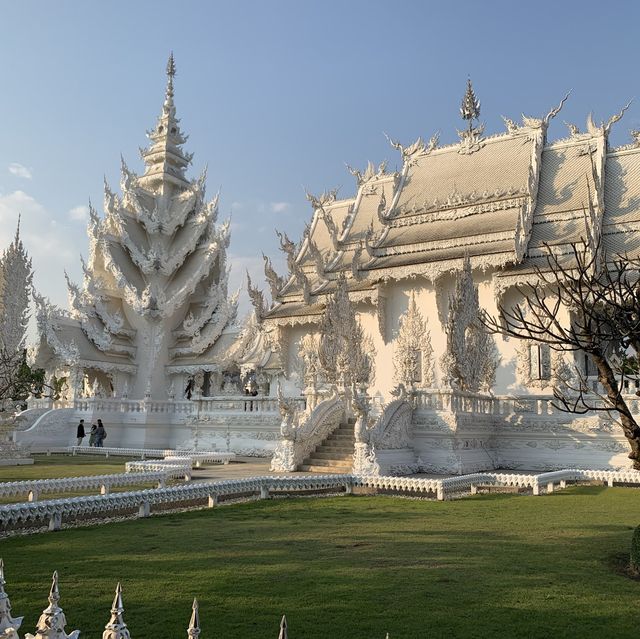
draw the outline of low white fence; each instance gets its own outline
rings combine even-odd
[[[149,458],[157,458],[160,460],[170,458],[178,458],[191,459],[196,468],[204,464],[227,464],[235,459],[236,455],[231,453],[212,451],[197,451],[162,449],[147,449],[104,447],[70,446],[66,450],[73,455],[87,454],[88,455],[103,455],[106,457],[114,456],[133,457],[139,457],[143,460]]]
[[[257,495],[264,500],[274,493],[337,491],[351,494],[355,488],[406,494],[432,494],[439,500],[468,491],[474,495],[481,486],[513,486],[530,487],[535,495],[539,495],[541,486],[551,493],[556,485],[563,487],[569,482],[586,481],[602,481],[610,485],[617,483],[640,486],[640,471],[595,471],[570,469],[534,475],[499,473],[478,473],[441,479],[344,475],[275,476],[257,477],[182,485],[173,487],[35,502],[28,502],[0,506],[0,526],[7,528],[39,522],[47,522],[50,530],[60,529],[62,521],[86,517],[94,517],[119,511],[137,512],[140,517],[148,517],[153,506],[205,503],[210,507],[216,506],[220,497],[242,497]]]
[[[132,474],[136,474],[140,473],[170,471],[184,475],[186,479],[191,477],[191,473],[193,462],[190,458],[184,457],[177,457],[154,460],[128,462],[125,464],[126,472]]]
[[[57,570],[53,576],[48,598],[48,605],[43,611],[38,620],[35,631],[35,637],[39,638],[48,637],[57,637],[61,639],[76,639],[81,631],[66,632],[66,619],[63,609],[59,606],[60,596]],[[11,612],[11,605],[9,597],[5,590],[4,564],[0,558],[0,599],[2,606],[0,613],[0,631],[4,639],[19,639],[18,631],[22,624],[24,617],[12,617]],[[110,616],[103,632],[102,639],[119,639],[128,638],[130,634],[124,619],[123,593],[120,583],[118,583],[110,612]],[[199,609],[198,603],[195,598],[192,604],[189,623],[187,629],[187,639],[198,639],[200,634]],[[288,639],[287,617],[283,616],[280,623],[278,639]],[[25,634],[25,637],[34,637],[34,635]]]
[[[157,483],[159,488],[164,487],[168,478],[182,477],[186,474],[183,469],[170,466],[154,472],[130,473],[56,478],[24,481],[0,482],[0,497],[4,498],[22,495],[27,495],[29,502],[38,501],[40,495],[48,493],[59,493],[86,490],[99,489],[100,494],[108,494],[114,488],[149,483]]]

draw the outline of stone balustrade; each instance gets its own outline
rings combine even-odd
[[[147,449],[104,447],[72,446],[67,449],[72,455],[84,454],[95,455],[134,457],[139,457],[143,460],[149,458],[159,458],[160,460],[170,458],[190,458],[192,466],[200,467],[204,464],[226,464],[235,459],[236,455],[232,453],[212,451],[196,451],[165,449]]]
[[[416,410],[449,410],[460,413],[504,415],[515,414],[525,414],[545,416],[563,414],[563,412],[553,406],[558,402],[553,395],[538,395],[496,396],[441,389],[415,390]],[[634,415],[640,414],[640,398],[634,395],[626,395],[625,400]],[[601,403],[601,400],[594,399],[595,404]]]
[[[135,474],[127,473],[45,479],[35,480],[4,482],[0,482],[0,497],[4,498],[22,495],[27,495],[30,502],[38,501],[40,495],[48,493],[61,493],[75,491],[98,489],[101,494],[108,494],[113,488],[148,483],[157,483],[159,488],[164,487],[167,479],[184,476],[185,473],[174,467],[168,466],[160,470]]]
[[[197,468],[201,467],[204,464],[227,464],[235,459],[235,453],[210,451],[197,451],[175,450],[168,449],[164,451],[164,459],[183,458],[190,458]]]
[[[96,397],[67,400],[53,401],[49,399],[35,399],[29,400],[29,408],[53,409],[64,408],[72,408],[78,412],[121,413],[147,413],[194,416],[224,413],[266,413],[277,414],[279,411],[278,398],[266,396],[228,395],[212,397],[196,397],[189,400],[133,400],[122,398],[102,398]],[[305,399],[301,397],[288,399],[299,406],[302,411],[305,407]]]
[[[60,528],[63,520],[103,515],[118,511],[136,511],[140,517],[149,516],[152,508],[170,504],[175,506],[187,502],[191,505],[196,501],[206,502],[210,508],[217,504],[219,497],[245,497],[256,495],[263,499],[274,493],[334,491],[352,493],[354,488],[381,490],[400,494],[431,493],[439,500],[467,492],[475,494],[479,486],[519,486],[530,487],[535,495],[540,495],[540,487],[546,487],[546,493],[552,492],[556,484],[564,488],[568,481],[602,481],[611,486],[617,483],[640,486],[640,471],[599,471],[567,469],[534,475],[503,473],[477,473],[440,479],[412,477],[394,477],[353,475],[261,476],[212,482],[202,482],[171,487],[118,493],[6,505],[0,506],[0,525],[4,528],[47,521],[51,531]],[[134,464],[158,462],[130,462]]]
[[[147,461],[134,461],[125,463],[126,473],[133,474],[153,472],[172,472],[184,476],[186,482],[191,479],[191,472],[193,465],[193,461],[187,457],[178,457]]]
[[[103,455],[106,457],[114,456],[139,457],[142,459],[149,458],[163,458],[167,451],[163,449],[143,449],[115,447],[100,447],[78,446],[69,446],[66,451],[74,455],[79,455],[83,454],[94,455]]]
[[[263,498],[268,498],[270,492],[313,491],[338,490],[350,490],[353,484],[353,475],[314,475],[302,477],[258,477],[212,482],[202,482],[158,489],[152,489],[92,496],[84,496],[50,500],[43,502],[28,502],[0,506],[0,526],[7,528],[12,526],[47,522],[50,530],[60,529],[62,521],[109,514],[115,511],[136,511],[140,517],[149,516],[152,506],[179,505],[184,502],[205,501],[211,507],[217,504],[219,496],[247,496],[256,494]]]

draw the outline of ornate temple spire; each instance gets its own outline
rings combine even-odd
[[[200,632],[199,616],[198,605],[197,599],[194,598],[192,606],[192,613],[187,631],[188,639],[198,639]]]
[[[480,123],[474,127],[473,122],[479,118],[480,114],[480,102],[474,91],[470,78],[468,78],[466,91],[461,103],[460,112],[462,119],[468,121],[468,129],[458,132],[461,142],[458,152],[462,154],[470,154],[480,149],[484,144],[482,137],[484,130],[484,125]]]
[[[140,180],[143,185],[157,188],[166,183],[171,183],[177,186],[188,186],[189,183],[185,176],[184,171],[191,162],[192,155],[183,152],[181,145],[185,143],[187,139],[180,131],[174,100],[174,80],[176,73],[176,66],[172,52],[166,65],[167,83],[162,110],[154,129],[146,133],[151,141],[150,147],[140,150],[146,167],[144,174]]]
[[[130,634],[122,615],[124,611],[122,596],[122,591],[121,584],[118,582],[111,610],[111,617],[103,633],[103,639],[130,639]]]
[[[473,126],[473,120],[479,118],[480,114],[480,108],[481,104],[475,94],[470,77],[467,81],[467,88],[461,104],[460,111],[461,116],[463,119],[468,121],[468,129],[470,133]]]
[[[176,69],[174,57],[172,52],[171,52],[168,60],[166,69],[167,79],[167,86],[165,96],[165,107],[169,108],[174,106],[173,103],[174,92],[173,85],[173,79],[176,74]]]
[[[29,306],[31,296],[33,276],[32,260],[28,255],[20,237],[20,218],[19,216],[15,237],[13,241],[0,257],[0,343],[11,353],[23,348],[30,315]]]

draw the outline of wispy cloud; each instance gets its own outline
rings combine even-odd
[[[87,206],[79,205],[69,210],[68,215],[69,219],[74,221],[85,222],[88,218],[88,214],[89,210]]]
[[[270,207],[271,211],[275,213],[282,213],[286,212],[291,208],[291,204],[288,202],[271,202]]]
[[[17,177],[28,179],[32,179],[33,176],[31,170],[19,163],[14,162],[9,164],[8,169],[9,173]]]

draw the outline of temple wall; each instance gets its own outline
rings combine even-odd
[[[460,474],[500,468],[527,471],[544,471],[571,468],[593,469],[630,468],[632,464],[628,457],[629,447],[619,426],[605,417],[579,417],[567,414],[541,415],[523,413],[504,415],[476,414],[457,414],[451,411],[435,411],[417,410],[414,414],[414,449],[423,472],[448,473]]]

